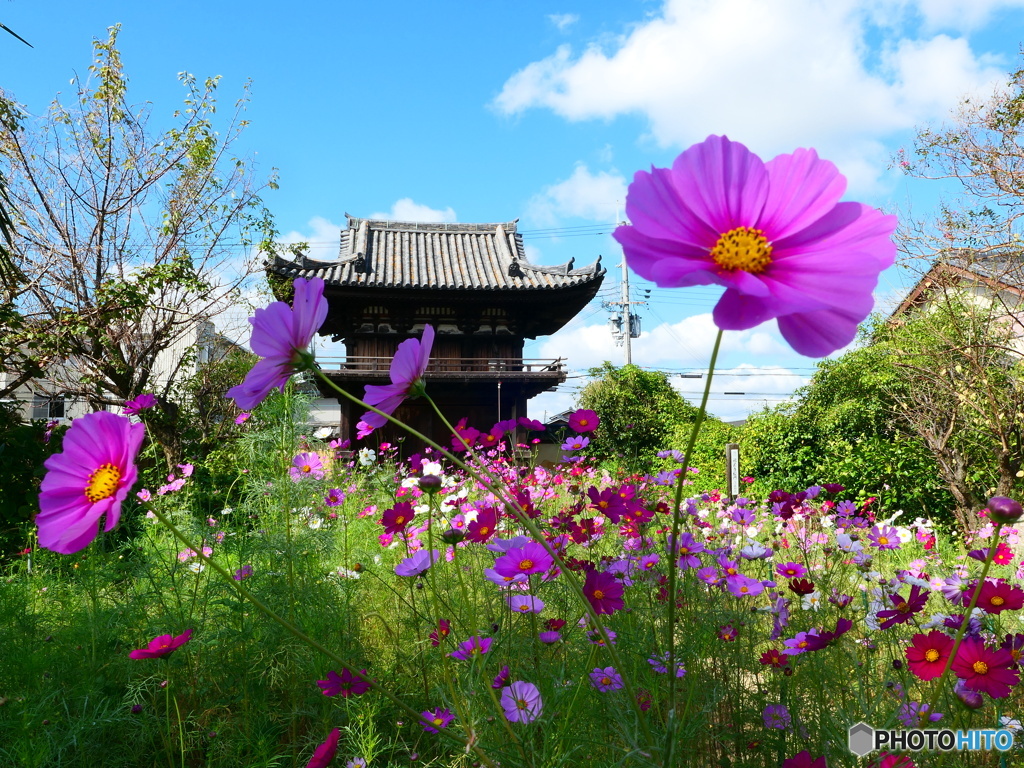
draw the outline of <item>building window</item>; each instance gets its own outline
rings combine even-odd
[[[36,394],[33,399],[32,412],[32,419],[46,421],[65,419],[65,399],[63,395],[50,397],[45,395]]]

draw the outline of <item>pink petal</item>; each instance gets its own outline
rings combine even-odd
[[[633,227],[648,237],[679,242],[708,251],[717,241],[721,233],[714,230],[704,221],[694,214],[677,192],[671,169],[652,168],[651,173],[640,171],[635,174],[633,182],[629,186],[626,201],[626,213]]]
[[[829,309],[809,312],[789,314],[778,318],[778,325],[781,334],[795,351],[808,357],[824,357],[852,342],[855,338],[859,322],[863,320],[863,316],[856,314],[851,315],[840,309]]]
[[[683,152],[675,161],[672,168],[673,178],[678,195],[698,218],[705,222],[714,233],[721,235],[739,226],[754,226],[759,219],[769,192],[769,176],[761,159],[740,143],[730,141],[727,137],[711,136],[703,142]]]
[[[777,241],[809,226],[826,214],[838,203],[846,188],[846,179],[830,161],[821,160],[813,149],[798,149],[792,154],[780,155],[765,164],[770,182],[768,197],[758,225],[772,241]]]
[[[714,281],[706,276],[716,265],[711,261],[707,251],[676,241],[651,238],[632,226],[623,226],[616,229],[613,236],[623,247],[629,267],[640,276],[652,281],[661,287],[676,287],[709,284]]]
[[[274,302],[266,307],[257,309],[250,321],[252,328],[250,347],[255,354],[265,358],[282,358],[289,361],[294,353],[293,337],[295,317],[289,306],[283,302]]]

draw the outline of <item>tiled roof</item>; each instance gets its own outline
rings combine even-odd
[[[557,267],[536,266],[526,260],[522,237],[516,230],[517,222],[482,224],[393,222],[355,218],[347,215],[350,226],[342,231],[338,261],[319,261],[300,256],[294,262],[277,257],[268,269],[292,277],[322,277],[328,285],[391,288],[408,288],[541,291],[562,289],[600,281],[605,272],[598,258],[595,263],[582,269],[574,269],[573,261]]]

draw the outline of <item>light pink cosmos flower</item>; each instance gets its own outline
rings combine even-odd
[[[776,317],[780,333],[797,352],[820,358],[850,343],[874,304],[872,293],[882,271],[893,264],[896,250],[891,238],[898,220],[863,204],[840,201],[847,183],[833,163],[820,159],[813,149],[799,149],[765,163],[742,144],[721,136],[711,136],[680,154],[671,167],[638,172],[628,190],[626,211],[632,225],[619,227],[614,233],[632,270],[664,288],[716,284],[726,289],[713,311],[714,322],[721,330],[747,330]]]
[[[530,723],[537,719],[543,711],[543,701],[538,688],[533,684],[523,681],[516,681],[503,689],[500,702],[507,720],[511,722]]]
[[[111,531],[119,521],[121,505],[137,479],[135,461],[145,434],[143,424],[132,424],[128,418],[107,412],[95,412],[75,419],[65,436],[61,453],[49,457],[44,464],[47,471],[41,483],[39,499],[40,511],[35,517],[40,546],[65,554],[79,551],[93,541],[98,534],[100,517],[106,516],[105,531]]]
[[[435,334],[433,326],[425,325],[421,339],[410,338],[400,343],[390,366],[391,385],[366,385],[363,401],[390,415],[394,412],[415,387],[419,386],[428,365]],[[370,433],[365,431],[366,426],[373,429],[381,428],[387,421],[382,415],[370,411],[361,416],[360,434],[364,436]]]
[[[289,473],[293,482],[299,482],[304,479],[314,478],[318,480],[323,479],[325,475],[322,462],[318,454],[313,452],[306,452],[296,455],[293,459],[293,466],[289,469]]]
[[[323,296],[325,282],[320,278],[296,278],[293,282],[294,298],[291,306],[284,302],[274,302],[265,308],[257,309],[250,321],[252,328],[250,346],[255,353],[263,358],[250,369],[243,383],[228,390],[227,396],[234,399],[239,409],[247,411],[260,404],[273,389],[283,390],[288,379],[296,370],[310,342],[326,318],[328,305]]]

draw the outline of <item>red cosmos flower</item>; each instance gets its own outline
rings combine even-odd
[[[979,598],[976,606],[990,614],[998,614],[1005,610],[1017,610],[1024,607],[1024,590],[1011,585],[1001,580],[995,583],[987,581],[982,585]]]
[[[1019,663],[1024,650],[1024,634],[1019,633],[1015,634],[1007,634],[1003,642],[1000,647],[1010,652],[1012,658],[1015,663]]]
[[[815,591],[815,583],[806,579],[794,579],[789,582],[789,588],[798,595],[805,595],[810,594]]]
[[[478,510],[476,519],[468,524],[466,531],[466,538],[469,542],[484,543],[495,533],[497,522],[497,511],[492,507],[485,507],[482,509]]]
[[[953,646],[953,639],[941,632],[934,630],[926,634],[916,634],[912,639],[911,644],[905,651],[910,671],[924,681],[929,681],[939,677],[943,673],[951,650]]]
[[[138,649],[130,651],[129,657],[133,659],[158,658],[166,657],[190,640],[193,630],[189,629],[180,635],[175,637],[168,634],[155,637],[148,645],[145,649]]]
[[[581,434],[594,431],[599,427],[600,420],[596,412],[586,409],[580,409],[570,415],[568,424],[570,428],[578,434]]]
[[[441,638],[446,637],[450,634],[450,622],[445,619],[439,619],[437,629],[431,632],[429,636],[432,646],[439,646]]]
[[[619,523],[621,516],[627,511],[623,499],[617,494],[613,488],[606,488],[600,492],[596,487],[592,486],[588,489],[587,493],[591,501],[590,508],[602,513],[608,517],[612,523]]]
[[[929,594],[915,584],[911,589],[909,596],[905,598],[898,594],[891,594],[890,598],[894,605],[893,609],[878,611],[877,617],[884,620],[878,625],[881,630],[887,629],[898,623],[904,623],[910,620],[913,615],[925,608]]]
[[[381,522],[386,533],[394,535],[404,530],[408,524],[413,519],[414,513],[411,502],[399,502],[392,508],[387,510],[383,513]]]
[[[317,681],[318,685],[322,690],[324,696],[335,696],[340,695],[344,698],[361,695],[370,689],[370,683],[353,674],[348,668],[343,668],[341,675],[332,670],[327,673],[327,680]],[[359,672],[365,677],[367,673],[364,668]]]
[[[612,574],[594,571],[588,571],[583,590],[584,594],[597,614],[611,614],[624,608],[624,602],[622,598],[624,590],[622,584],[617,581]]]
[[[780,669],[788,665],[788,657],[777,649],[770,649],[760,656],[760,663],[775,668]]]
[[[1010,692],[1010,687],[1019,683],[1019,674],[1013,667],[1015,666],[1010,652],[1004,649],[988,649],[982,640],[975,638],[964,638],[952,663],[952,672],[964,681],[963,685],[968,690],[986,693],[993,698],[1006,698]]]

